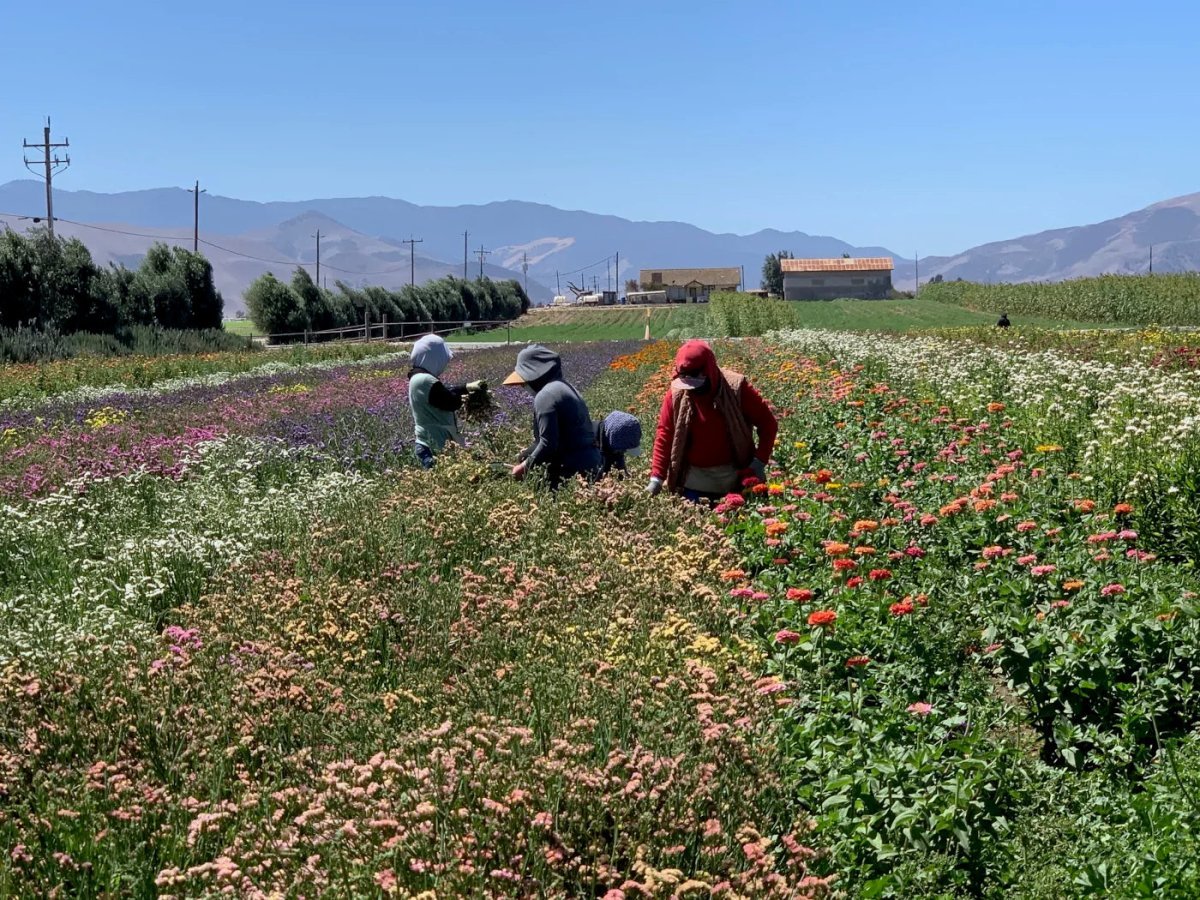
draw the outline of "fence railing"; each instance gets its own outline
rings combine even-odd
[[[351,343],[404,340],[428,334],[453,335],[462,332],[472,332],[504,329],[504,343],[511,343],[511,330],[512,320],[489,320],[405,321],[391,322],[385,317],[378,322],[365,321],[361,324],[321,330],[311,330],[266,334],[251,333],[247,336],[253,341],[264,341],[268,344]]]

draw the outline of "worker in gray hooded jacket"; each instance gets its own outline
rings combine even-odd
[[[487,389],[486,382],[477,381],[461,386],[446,386],[439,379],[453,356],[442,337],[430,334],[417,340],[411,353],[411,369],[409,373],[409,400],[415,427],[415,455],[422,466],[427,469],[434,465],[434,455],[442,450],[448,441],[460,442],[456,412],[462,407],[465,395]]]
[[[596,444],[594,427],[585,402],[576,390],[563,379],[561,359],[558,354],[541,345],[529,345],[518,354],[515,371],[504,380],[505,385],[525,384],[534,394],[534,443],[521,454],[521,460],[512,470],[512,476],[519,480],[532,470],[544,466],[549,484],[554,489],[564,480],[580,473],[592,478],[598,474],[601,463],[600,451]]]

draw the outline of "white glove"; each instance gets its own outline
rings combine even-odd
[[[655,496],[659,494],[663,486],[663,481],[661,478],[651,477],[648,484],[647,493],[651,496]]]

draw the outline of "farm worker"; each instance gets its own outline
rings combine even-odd
[[[531,471],[542,467],[552,490],[564,480],[581,473],[594,478],[600,469],[600,451],[596,445],[594,430],[586,404],[577,391],[563,379],[561,357],[546,347],[534,344],[523,348],[518,355],[515,370],[504,381],[505,386],[523,384],[534,394],[534,443],[521,453],[520,462],[510,470],[512,477],[519,480]]]
[[[602,477],[614,469],[621,473],[626,472],[626,456],[639,456],[642,431],[640,420],[628,413],[620,411],[613,411],[595,425],[595,438],[601,454],[601,466],[600,473]]]
[[[1009,320],[1006,312],[1002,312],[1000,317],[996,324],[996,327],[1001,328],[1008,328],[1011,324]]]
[[[656,496],[665,485],[669,491],[680,493],[693,502],[714,501],[739,488],[743,479],[751,473],[762,479],[776,439],[778,423],[771,409],[744,375],[720,368],[711,347],[701,340],[684,342],[675,358],[675,376],[662,402],[653,449],[649,493]],[[757,446],[752,432],[757,432]]]
[[[423,336],[415,342],[411,355],[411,369],[409,373],[409,401],[415,424],[415,454],[422,467],[428,469],[434,466],[434,455],[443,449],[448,441],[460,442],[456,412],[462,407],[465,394],[487,391],[486,382],[477,381],[461,386],[446,386],[439,379],[453,355],[442,337],[433,334]]]

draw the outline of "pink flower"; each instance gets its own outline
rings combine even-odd
[[[995,559],[1001,557],[1004,552],[1004,548],[998,545],[993,545],[984,548],[982,552],[982,557],[987,560]]]
[[[931,704],[923,702],[914,702],[907,707],[907,711],[911,714],[923,717],[930,715],[934,709]]]
[[[776,633],[775,638],[776,643],[787,645],[797,644],[802,638],[799,633],[786,629],[781,629]]]
[[[389,868],[380,871],[375,874],[374,879],[379,887],[384,891],[389,893],[396,890],[398,884],[396,876],[393,869]]]
[[[911,545],[903,552],[908,556],[912,558],[919,559],[927,555],[927,551],[916,545]]]
[[[1113,583],[1103,587],[1100,592],[1102,596],[1108,597],[1106,596],[1118,595],[1126,593],[1124,586],[1118,583]]]
[[[1038,577],[1049,574],[1056,571],[1057,566],[1050,564],[1033,566],[1030,571],[1033,576]]]
[[[1117,534],[1117,539],[1124,541],[1130,541],[1138,539],[1138,533],[1131,529],[1124,529]]]
[[[1027,554],[1017,558],[1017,563],[1020,565],[1031,565],[1036,562],[1037,559],[1036,554]]]
[[[924,514],[919,520],[919,524],[924,527],[932,526],[937,524],[939,520],[936,516],[929,514]]]
[[[1036,529],[1038,523],[1031,521],[1021,521],[1016,527],[1016,532],[1023,533]]]

